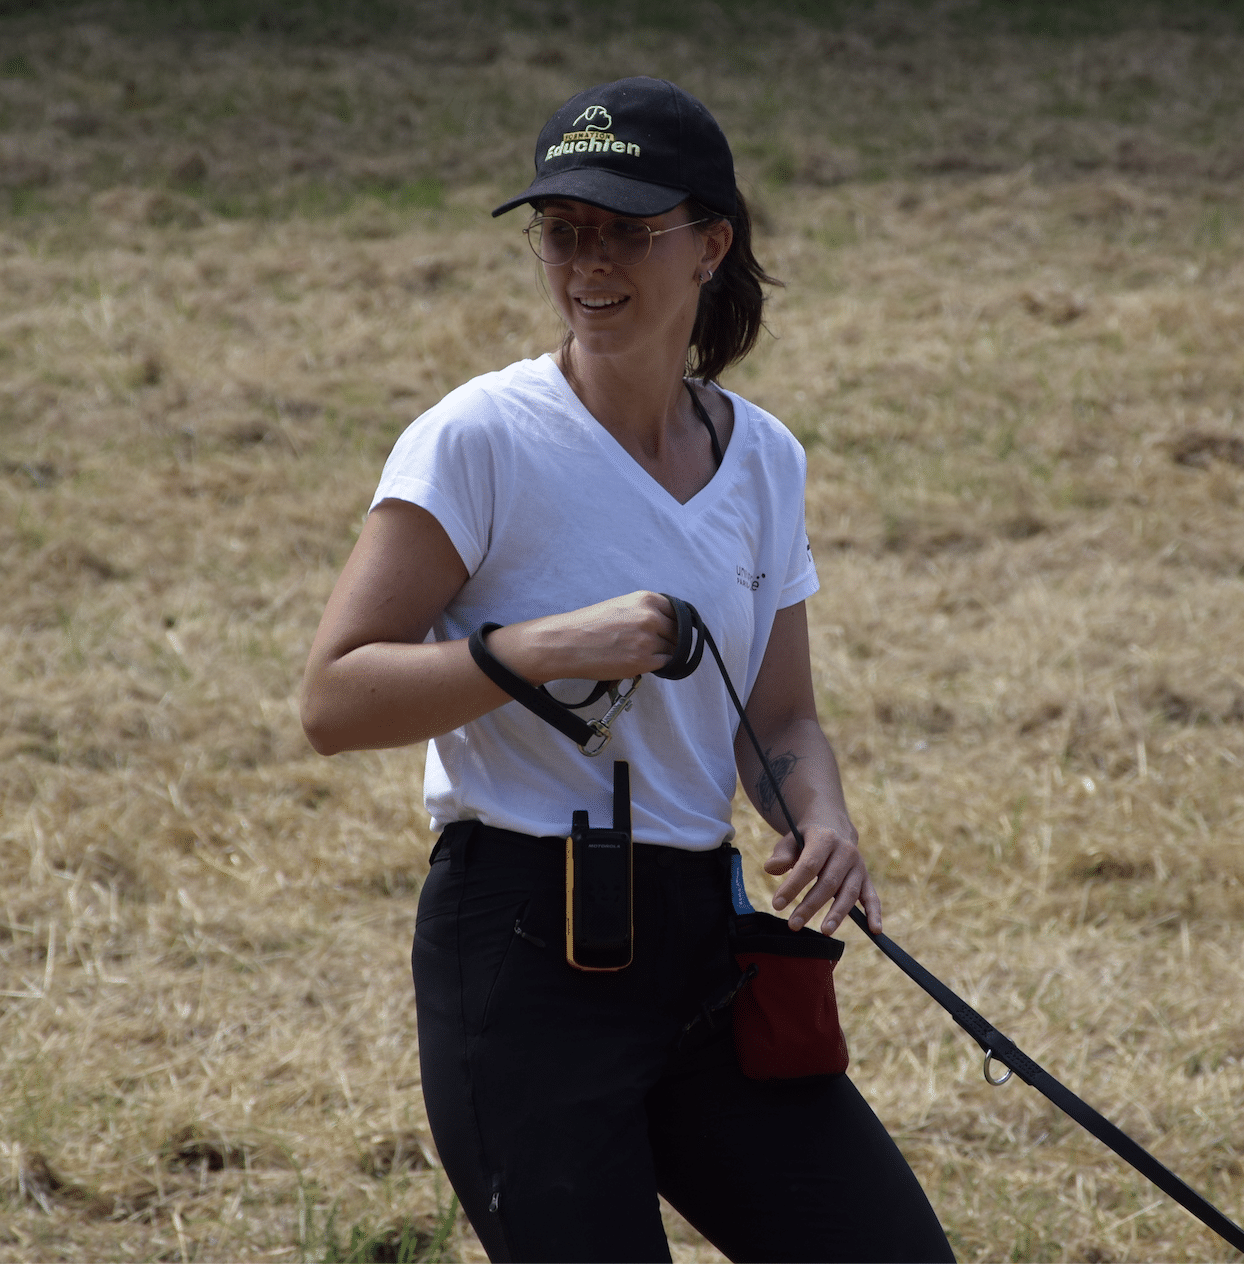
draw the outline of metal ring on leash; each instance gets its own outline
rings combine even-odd
[[[1003,1086],[1013,1075],[1013,1069],[1002,1064],[1005,1068],[1005,1074],[998,1078],[994,1078],[989,1072],[994,1059],[993,1050],[986,1050],[983,1068],[984,1077],[989,1084],[995,1087]]]

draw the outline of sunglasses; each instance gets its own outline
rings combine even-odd
[[[621,266],[632,266],[642,263],[649,255],[655,237],[708,221],[699,220],[656,231],[642,222],[632,219],[614,218],[597,225],[575,225],[561,218],[541,215],[536,217],[523,231],[533,252],[546,264],[557,266],[568,264],[577,254],[580,232],[597,233],[601,250],[606,261]]]

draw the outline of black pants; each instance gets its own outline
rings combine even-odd
[[[590,974],[571,969],[564,960],[564,857],[562,840],[536,839],[460,822],[441,836],[421,898],[413,954],[423,1087],[432,1134],[454,1189],[492,1261],[669,1261],[658,1192],[733,1261],[942,1261],[954,1257],[923,1191],[891,1138],[845,1075],[784,1082],[749,1081],[737,1067],[728,1020],[698,1022],[685,1037],[682,1029],[703,1004],[727,993],[738,974],[727,948],[728,890],[726,852],[696,853],[639,844],[635,848],[635,960],[621,973]]]

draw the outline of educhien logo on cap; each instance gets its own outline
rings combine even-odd
[[[619,141],[612,132],[612,116],[604,106],[595,104],[586,108],[572,123],[572,131],[564,132],[561,143],[550,146],[545,155],[545,161],[576,153],[613,153],[636,157],[640,155],[641,149],[638,143]]]

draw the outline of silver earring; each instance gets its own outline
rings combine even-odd
[[[708,283],[713,278],[713,271],[710,268],[700,275],[700,284],[703,285]]]

